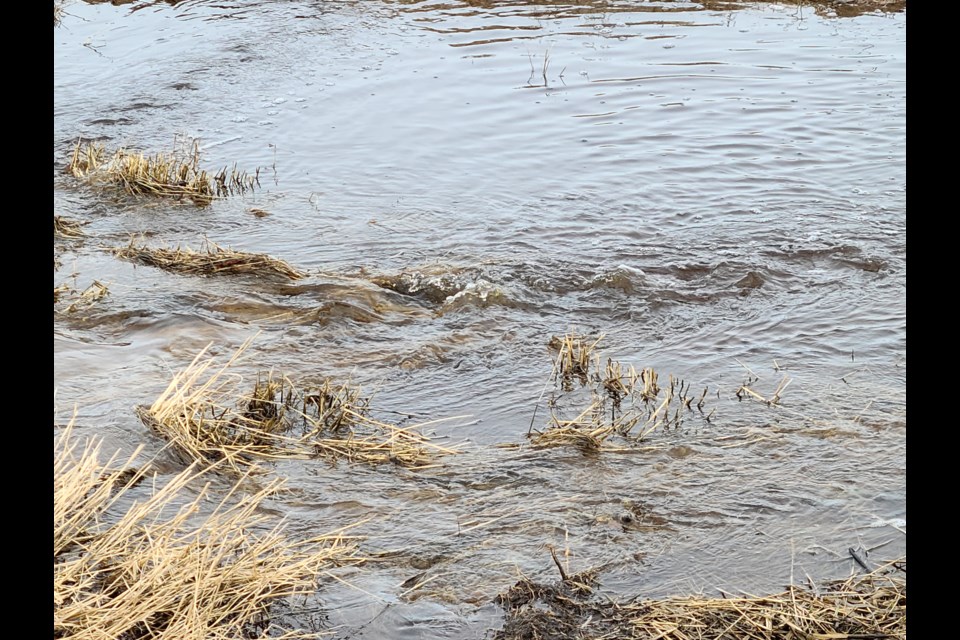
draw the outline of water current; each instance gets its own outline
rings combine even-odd
[[[551,580],[556,571],[546,545],[560,549],[573,571],[600,566],[603,591],[620,596],[774,591],[793,581],[847,576],[853,567],[846,549],[861,545],[878,558],[897,558],[906,549],[906,13],[868,12],[848,18],[802,5],[617,1],[613,2],[188,0],[181,2],[69,3],[54,36],[54,213],[84,223],[81,239],[55,238],[54,286],[104,283],[109,293],[93,305],[70,312],[54,305],[55,413],[62,422],[76,410],[77,431],[105,438],[107,448],[164,447],[136,416],[205,345],[223,357],[256,335],[237,368],[246,377],[271,368],[294,378],[329,377],[362,385],[382,413],[428,422],[430,435],[463,451],[429,470],[305,461],[276,463],[292,492],[273,501],[297,536],[358,522],[364,550],[383,559],[345,572],[320,593],[326,627],[343,637],[481,638],[502,619],[493,598],[523,575]],[[585,455],[576,448],[531,449],[524,434],[545,425],[553,357],[549,339],[572,332],[603,337],[598,354],[709,390],[704,407],[677,428],[656,430],[634,450]],[[79,138],[151,152],[167,150],[178,140],[197,140],[203,166],[260,170],[260,188],[201,207],[182,201],[109,197],[63,172]],[[278,257],[308,274],[296,282],[182,275],[119,260],[110,251],[135,239],[158,246],[215,244]],[[773,407],[737,390],[744,384],[766,399],[781,391]]]

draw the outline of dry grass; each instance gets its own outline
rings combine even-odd
[[[54,215],[54,236],[65,238],[77,238],[85,236],[82,230],[83,224],[57,215]]]
[[[54,297],[55,311],[64,314],[70,314],[90,308],[108,295],[109,291],[108,287],[98,281],[94,281],[82,291],[78,291],[66,283],[54,287]]]
[[[586,452],[592,452],[600,450],[604,441],[615,432],[611,426],[604,424],[602,400],[595,397],[593,402],[577,416],[569,420],[563,420],[555,414],[551,414],[551,421],[545,429],[532,431],[530,435],[530,442],[536,447],[542,448],[564,446],[574,446]]]
[[[117,467],[117,455],[102,463],[99,443],[89,441],[78,447],[70,425],[61,431],[54,449],[54,637],[66,639],[175,639],[198,640],[279,637],[292,638],[317,637],[313,634],[274,628],[271,619],[272,607],[291,597],[314,593],[319,578],[334,566],[362,561],[357,555],[354,542],[337,532],[306,541],[291,541],[284,536],[282,524],[259,512],[263,501],[278,490],[278,482],[240,498],[237,487],[211,509],[210,484],[195,490],[202,473],[191,467],[161,485],[155,478],[146,482],[145,471],[129,470],[139,451]],[[137,484],[153,486],[135,490]]]
[[[138,412],[142,420],[157,434],[169,441],[185,462],[211,464],[240,473],[261,471],[263,462],[283,458],[304,458],[321,457],[373,464],[392,463],[411,468],[431,467],[438,456],[457,453],[455,449],[438,446],[419,432],[420,425],[403,428],[373,419],[367,413],[368,400],[363,398],[359,389],[326,381],[317,391],[297,389],[289,379],[270,375],[259,377],[251,393],[241,391],[243,379],[227,372],[248,346],[249,340],[220,368],[203,350],[187,368],[175,375],[169,386],[150,407],[141,407]]]
[[[144,245],[138,246],[133,240],[128,246],[112,249],[118,258],[180,274],[208,276],[245,274],[261,277],[279,277],[292,280],[300,279],[306,275],[285,262],[267,255],[237,251],[206,241],[199,251],[188,248],[150,248]]]
[[[118,187],[130,195],[188,199],[199,205],[209,204],[216,198],[245,193],[259,187],[259,168],[253,176],[237,170],[236,165],[231,169],[224,168],[212,175],[199,166],[199,146],[195,141],[184,149],[150,155],[119,149],[109,156],[102,144],[92,143],[83,144],[79,139],[66,170],[74,176],[86,179],[94,184]]]
[[[572,333],[568,333],[562,337],[553,336],[547,345],[557,353],[552,374],[554,380],[559,381],[565,390],[572,390],[575,378],[583,386],[587,384],[592,362],[595,358],[594,353],[596,347],[603,338],[603,334],[595,338]]]
[[[55,306],[59,301],[60,303],[61,296],[68,293],[72,291],[72,289],[68,284],[64,283],[54,287],[54,302]]]
[[[782,378],[773,392],[769,397],[765,397],[756,391],[751,387],[758,379],[751,378],[739,387],[735,394],[738,400],[742,400],[746,397],[770,406],[778,405],[780,403],[781,395],[793,379],[786,376]]]
[[[200,352],[189,366],[175,375],[165,391],[148,407],[139,407],[137,411],[142,421],[154,432],[171,443],[173,450],[187,463],[219,464],[221,469],[229,469],[240,474],[261,471],[260,464],[264,460],[298,456],[303,453],[294,447],[295,439],[286,438],[280,433],[283,422],[281,414],[286,405],[273,399],[277,393],[283,395],[287,381],[278,382],[269,377],[266,383],[259,380],[252,393],[247,396],[238,390],[241,380],[226,373],[248,346],[249,342],[241,347],[226,364],[217,369],[215,359],[205,357],[206,349]]]
[[[706,599],[691,597],[636,604],[626,609],[633,638],[659,637],[665,640],[722,639],[736,639],[803,638],[808,640],[877,639],[906,639],[906,579],[888,565],[885,570],[826,583],[816,590],[794,586],[783,592],[766,597],[748,596]]]
[[[697,415],[707,423],[712,415],[703,412],[707,388],[697,398],[687,383],[670,375],[668,388],[661,388],[658,374],[651,366],[638,371],[610,358],[601,370],[599,356],[594,352],[602,338],[588,338],[568,333],[564,338],[553,337],[548,345],[557,352],[550,380],[555,387],[547,402],[550,414],[547,424],[541,429],[531,428],[527,435],[535,447],[575,446],[586,452],[601,450],[621,450],[606,444],[614,435],[633,445],[644,440],[657,429],[679,429],[689,417]],[[574,405],[575,414],[565,405]],[[572,384],[575,379],[580,382],[579,388]]]
[[[905,558],[865,575],[859,575],[809,588],[794,586],[780,593],[768,596],[730,596],[719,598],[681,597],[658,600],[629,601],[625,603],[592,598],[595,576],[589,572],[564,579],[556,585],[541,585],[524,578],[496,599],[506,609],[506,625],[494,636],[498,640],[515,640],[530,638],[545,640],[601,638],[612,640],[787,640],[906,640],[906,585]]]

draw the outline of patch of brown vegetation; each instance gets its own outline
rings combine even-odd
[[[457,453],[455,449],[443,447],[433,443],[414,426],[404,428],[371,418],[366,410],[369,402],[357,388],[325,381],[318,390],[300,389],[287,378],[268,374],[259,376],[251,393],[241,392],[242,379],[227,372],[248,346],[249,340],[220,368],[203,350],[187,368],[177,374],[166,389],[151,406],[137,409],[141,420],[155,433],[171,443],[173,449],[186,463],[199,463],[242,474],[261,471],[263,463],[282,458],[309,458],[320,457],[372,464],[391,463],[414,469],[431,467],[438,456]]]
[[[195,141],[185,149],[157,153],[152,155],[120,149],[108,155],[103,145],[96,143],[83,144],[78,140],[67,168],[68,172],[75,177],[85,179],[93,184],[116,187],[130,195],[188,199],[199,205],[207,205],[216,198],[245,193],[259,186],[259,168],[253,176],[238,170],[235,165],[232,169],[224,168],[212,175],[200,167],[200,157],[199,146]]]
[[[586,573],[564,578],[555,585],[538,584],[524,578],[495,599],[506,610],[505,626],[493,636],[497,640],[581,640],[601,638],[608,640],[744,640],[802,639],[809,640],[906,640],[906,583],[904,558],[871,572],[809,588],[793,586],[780,593],[768,596],[731,596],[719,598],[681,597],[658,600],[631,599],[624,602],[593,597],[595,574]]]
[[[361,562],[354,542],[338,531],[303,542],[287,539],[282,525],[262,512],[261,503],[280,489],[280,482],[274,482],[251,494],[241,495],[238,483],[223,501],[211,507],[210,485],[197,487],[204,474],[191,467],[162,483],[155,477],[143,497],[145,471],[130,468],[139,452],[117,467],[117,454],[102,463],[99,443],[91,440],[79,446],[72,435],[72,424],[62,430],[54,445],[54,638],[76,640],[111,638],[126,640],[226,640],[273,637],[312,638],[315,634],[275,628],[270,617],[276,604],[316,592],[320,576],[341,564]],[[136,498],[130,493],[140,483]]]
[[[550,416],[546,426],[535,430],[536,410],[527,435],[533,445],[539,447],[574,446],[586,453],[617,449],[606,442],[616,435],[629,446],[641,442],[656,430],[679,429],[690,416],[696,416],[708,423],[713,415],[704,412],[707,389],[703,389],[699,396],[693,393],[689,384],[673,376],[668,376],[669,386],[661,387],[658,374],[651,366],[638,371],[610,358],[602,369],[595,351],[603,336],[589,338],[575,334],[568,334],[563,337],[554,336],[547,345],[557,352],[547,389],[551,381],[555,388],[546,401]],[[569,409],[572,400],[574,410]]]
[[[82,291],[78,291],[66,283],[54,287],[54,298],[55,312],[65,314],[72,314],[78,311],[88,309],[108,295],[109,291],[108,287],[102,283],[95,280],[86,288]]]
[[[906,0],[812,0],[758,0],[762,2],[795,5],[800,8],[807,7],[811,8],[817,15],[843,17],[854,17],[878,11],[885,13],[898,13],[906,10]],[[750,7],[752,3],[745,3],[734,0],[704,0],[700,3],[708,10],[721,10],[726,11]]]
[[[205,276],[245,274],[261,277],[279,277],[291,280],[302,279],[306,275],[283,261],[265,254],[243,252],[223,247],[206,240],[199,251],[188,248],[152,248],[132,242],[128,246],[112,249],[113,253],[118,258],[180,274]]]
[[[83,224],[55,214],[54,219],[54,236],[65,238],[77,238],[85,236],[82,230]]]

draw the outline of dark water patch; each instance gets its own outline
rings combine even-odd
[[[122,117],[117,119],[109,118],[99,118],[85,123],[90,126],[108,126],[127,125],[134,122],[130,119]]]

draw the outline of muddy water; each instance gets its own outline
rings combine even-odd
[[[87,223],[81,240],[55,240],[55,284],[107,284],[109,295],[86,310],[55,314],[55,409],[61,420],[77,406],[79,429],[105,437],[109,447],[161,449],[131,409],[152,399],[208,343],[225,356],[258,331],[239,372],[279,369],[294,377],[335,376],[374,390],[376,408],[418,420],[463,416],[428,427],[442,442],[461,445],[464,453],[437,469],[422,472],[298,462],[278,465],[293,491],[275,504],[298,532],[309,533],[363,520],[364,550],[384,557],[324,588],[320,616],[343,637],[479,638],[501,620],[492,598],[523,575],[554,579],[547,544],[561,550],[573,571],[602,566],[603,589],[617,596],[778,590],[789,581],[837,577],[853,570],[846,550],[861,544],[882,560],[906,553],[905,13],[837,16],[803,7],[762,4],[724,10],[683,3],[365,2],[189,2],[69,5],[54,35],[54,213]],[[601,354],[709,389],[710,421],[691,419],[681,429],[652,433],[644,449],[588,457],[573,449],[533,451],[521,444],[551,371],[550,337],[572,331],[605,335]],[[205,167],[260,168],[262,189],[200,209],[184,203],[104,197],[62,174],[77,137],[153,152],[170,149],[175,139],[198,138]],[[119,261],[106,250],[142,236],[149,244],[198,247],[205,238],[231,248],[273,254],[310,274],[296,283],[184,276]],[[779,408],[735,396],[740,384],[758,377],[751,387],[767,397],[788,378]]]

